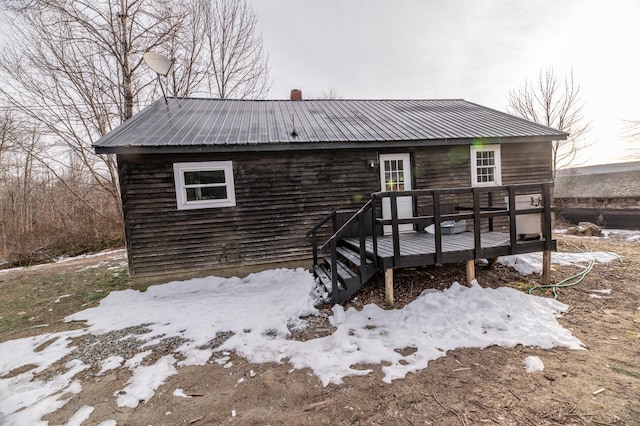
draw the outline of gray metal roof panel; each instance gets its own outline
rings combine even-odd
[[[169,98],[167,105],[160,99],[96,142],[95,148],[105,153],[111,148],[141,147],[236,146],[254,146],[257,150],[263,144],[289,144],[293,149],[298,144],[361,142],[403,142],[433,140],[488,138],[497,138],[508,142],[508,138],[539,137],[551,139],[566,139],[567,133],[463,100],[314,100],[292,101],[264,100],[259,101],[192,98]],[[292,136],[293,114],[297,136]]]

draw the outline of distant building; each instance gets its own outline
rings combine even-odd
[[[630,162],[573,168],[559,170],[556,175],[554,193],[555,202],[559,215],[572,223],[577,223],[583,221],[592,222],[608,228],[640,229],[640,162]]]

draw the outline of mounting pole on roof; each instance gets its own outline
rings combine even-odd
[[[293,112],[291,113],[292,125],[292,129],[291,136],[296,137],[298,136],[298,134],[295,127],[295,116]]]
[[[175,59],[169,59],[159,54],[154,52],[148,51],[142,56],[145,62],[157,75],[159,84],[161,88],[166,105],[168,102],[166,94],[160,78],[161,75],[165,77],[170,73],[175,62]]]

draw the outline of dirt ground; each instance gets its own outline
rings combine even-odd
[[[578,351],[559,348],[548,350],[520,346],[513,348],[458,349],[433,362],[424,370],[388,384],[382,382],[381,366],[361,366],[375,371],[367,376],[346,378],[344,384],[323,386],[309,370],[295,370],[288,364],[251,364],[231,353],[232,368],[210,362],[205,366],[179,368],[179,374],[169,377],[150,400],[134,409],[116,407],[114,392],[123,388],[131,372],[122,368],[98,377],[96,366],[81,374],[82,393],[73,396],[62,409],[45,417],[51,424],[63,424],[83,405],[96,407],[86,425],[114,418],[119,425],[237,424],[242,425],[370,425],[467,425],[488,424],[511,425],[640,425],[640,243],[627,242],[620,238],[605,239],[557,236],[560,251],[614,251],[622,258],[607,265],[598,264],[580,285],[559,291],[558,300],[570,306],[570,310],[558,321],[584,343],[586,350]],[[396,272],[396,305],[401,307],[412,300],[426,288],[446,288],[455,280],[464,281],[464,264]],[[536,283],[537,277],[525,277],[499,264],[494,270],[478,266],[476,275],[480,285],[526,287]],[[367,303],[384,304],[384,285],[381,278],[358,294],[357,300],[346,305],[358,308]],[[522,360],[529,355],[539,356],[546,367],[542,372],[526,373]],[[313,327],[295,338],[306,339],[327,333],[327,321],[317,321]],[[554,267],[553,280],[558,281],[577,272],[577,267]],[[175,388],[182,388],[191,398],[173,396]],[[611,290],[611,294],[597,293],[599,298],[591,297],[595,290]],[[322,312],[330,314],[328,305]]]

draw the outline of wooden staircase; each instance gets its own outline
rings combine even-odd
[[[363,266],[356,251],[346,245],[337,247],[336,251],[338,256],[335,263],[335,269],[337,273],[337,293],[334,291],[332,283],[332,259],[329,255],[321,257],[323,261],[319,264],[314,266],[314,273],[319,282],[331,296],[333,303],[341,304],[348,300],[370,279],[375,275],[376,269],[371,259],[366,259]]]
[[[332,304],[340,304],[345,302],[376,274],[377,270],[374,259],[367,256],[364,244],[366,232],[365,225],[366,214],[371,214],[371,200],[351,217],[337,230],[337,211],[333,211],[312,228],[306,235],[313,237],[313,253],[314,265],[313,269],[319,285],[323,286],[326,291],[331,297]],[[333,224],[333,234],[319,249],[317,243],[317,233],[330,219]],[[353,227],[357,227],[360,236],[359,244],[345,241],[344,237]]]

